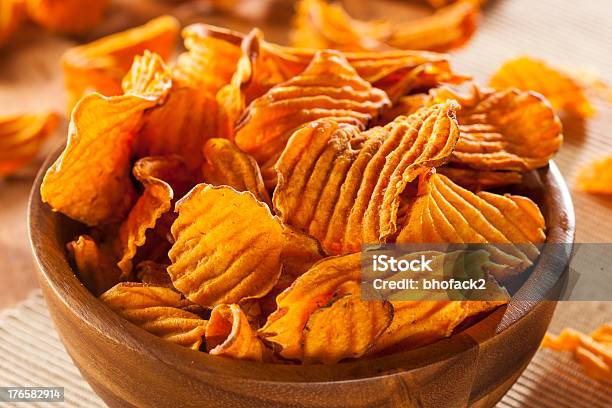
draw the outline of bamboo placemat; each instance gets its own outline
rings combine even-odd
[[[28,404],[32,407],[71,407],[96,408],[105,406],[82,378],[66,352],[54,328],[40,291],[35,291],[31,297],[16,308],[7,310],[0,314],[0,353],[3,357],[0,366],[0,386],[47,387],[52,386],[65,388],[65,403]],[[580,367],[568,354],[539,350],[521,377],[497,406],[503,408],[531,407],[536,408],[554,407],[583,408],[610,408],[612,399],[612,386],[595,381],[585,376]],[[612,315],[612,302],[564,302],[559,305],[551,326],[552,332],[557,332],[568,325],[588,332],[605,321],[605,316]],[[22,402],[14,407],[25,407]]]

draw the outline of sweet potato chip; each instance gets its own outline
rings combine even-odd
[[[384,90],[392,101],[413,89],[427,89],[443,82],[451,83],[462,82],[466,78],[453,73],[446,55],[428,52],[395,50],[391,51],[344,53],[345,57],[361,77],[377,88]],[[186,47],[191,51],[182,65],[179,57],[179,67],[183,77],[196,81],[198,77],[205,78],[212,77],[206,82],[216,85],[211,87],[215,92],[230,81],[241,54],[240,46],[245,36],[236,32],[204,24],[195,24],[185,28]],[[317,50],[285,47],[260,40],[256,34],[252,39],[260,42],[258,52],[251,68],[253,72],[246,103],[261,95],[274,86],[286,81],[301,73],[309,65]],[[226,58],[226,54],[231,54],[232,58]],[[209,64],[210,59],[215,63]]]
[[[391,48],[417,50],[445,51],[462,45],[470,39],[476,28],[479,11],[478,7],[473,0],[460,0],[451,5],[442,8],[432,15],[401,24],[396,24],[385,21],[362,21],[351,18],[339,4],[329,4],[322,0],[303,0],[299,3],[293,24],[292,41],[295,47],[326,49],[330,48],[348,51],[382,50]]]
[[[207,321],[192,313],[182,309],[189,305],[179,293],[169,288],[152,286],[135,283],[120,283],[100,296],[100,300],[120,316],[141,328],[167,341],[195,350],[199,349],[206,330]]]
[[[144,186],[144,190],[130,211],[127,217],[121,224],[117,238],[114,244],[116,253],[119,254],[120,258],[117,264],[122,272],[122,280],[129,280],[132,270],[132,261],[136,254],[137,249],[145,244],[147,230],[154,228],[159,218],[170,210],[174,194],[172,189],[169,184],[162,180],[151,175],[143,174],[139,171],[134,171],[134,175],[139,182]]]
[[[291,286],[277,297],[277,310],[269,316],[265,326],[257,332],[266,341],[272,344],[283,358],[299,360],[303,357],[302,341],[304,329],[311,315],[330,301],[338,288],[343,284],[349,281],[358,282],[360,277],[360,265],[361,253],[327,258],[315,264],[309,271],[297,278]]]
[[[465,95],[448,87],[432,89],[429,95],[419,94],[401,98],[398,104],[382,116],[382,121],[387,121],[400,114],[409,115],[421,106],[427,106],[453,99],[459,102],[461,109],[456,113],[461,135],[454,152],[451,162],[460,167],[468,167],[482,171],[505,170],[522,172],[545,166],[560,146],[563,140],[561,122],[546,100],[538,94],[511,89],[496,92],[472,86]]]
[[[186,163],[191,171],[199,170],[203,160],[202,147],[205,141],[214,131],[216,120],[210,117],[211,113],[210,108],[215,111],[214,101],[210,100],[205,94],[194,88],[184,87],[175,80],[170,71],[158,55],[145,51],[144,55],[135,57],[133,66],[141,69],[133,68],[123,81],[123,88],[126,93],[134,92],[134,88],[144,86],[140,82],[145,78],[150,77],[149,71],[171,78],[171,87],[164,103],[145,112],[143,119],[143,124],[138,136],[136,146],[136,152],[138,156],[154,156],[179,155]]]
[[[358,51],[379,50],[387,48],[383,41],[390,36],[392,28],[390,23],[386,21],[359,21],[348,15],[340,3],[329,4],[323,0],[300,0],[296,7],[296,13],[292,22],[291,43],[294,47],[303,48],[328,49],[336,49],[342,51]]]
[[[142,78],[129,93],[121,96],[105,97],[97,93],[90,94],[84,97],[75,108],[72,114],[67,145],[64,151],[56,161],[47,171],[41,187],[41,194],[43,201],[49,203],[53,209],[90,226],[123,220],[136,199],[136,193],[130,178],[133,145],[142,124],[144,111],[162,103],[169,90],[173,81],[157,69],[148,69],[146,78]],[[136,71],[142,70],[138,63],[131,68]]]
[[[252,155],[262,167],[264,174],[273,174],[273,167],[289,138],[294,131],[310,121],[326,117],[334,118],[337,122],[350,123],[363,128],[373,118],[377,116],[379,110],[390,103],[384,92],[371,86],[367,81],[361,79],[340,53],[332,51],[318,52],[310,64],[300,75],[274,87],[264,95],[251,103],[237,125],[234,140],[240,149]],[[265,181],[270,179],[264,175]]]
[[[581,168],[578,174],[576,183],[578,188],[589,193],[602,194],[612,194],[612,154],[607,155],[595,160]]]
[[[25,19],[25,5],[23,0],[2,0],[0,3],[0,47],[6,44],[12,35],[19,27]]]
[[[167,156],[152,156],[140,158],[134,165],[133,170],[133,174],[137,180],[141,180],[149,178],[156,178],[167,183],[173,190],[175,199],[182,197],[196,184],[196,178],[188,168],[184,160],[179,155],[169,155]]]
[[[445,166],[437,169],[437,172],[447,177],[457,184],[472,191],[477,191],[517,184],[521,183],[523,178],[522,174],[518,172],[508,171],[482,171],[470,169],[451,167]]]
[[[103,245],[99,245],[91,236],[85,235],[80,235],[78,239],[67,244],[68,251],[77,269],[79,278],[89,291],[98,296],[116,285],[120,279],[121,271],[117,268],[113,253],[109,247]]]
[[[500,195],[484,192],[475,194],[457,185],[443,175],[435,173],[423,176],[420,181],[418,197],[410,199],[404,224],[397,238],[398,243],[483,243],[506,244],[502,247],[490,246],[486,249],[491,253],[491,260],[497,265],[489,270],[499,281],[522,272],[533,264],[534,260],[540,255],[538,245],[545,241],[545,226],[544,219],[537,205],[527,198],[513,195]]]
[[[237,67],[229,83],[219,90],[216,96],[216,100],[218,105],[218,124],[217,135],[222,138],[233,139],[235,126],[243,112],[245,108],[247,99],[252,100],[253,96],[247,96],[247,93],[253,94],[249,87],[253,84],[254,66],[260,50],[259,45],[264,35],[258,29],[254,29],[242,40],[241,49],[241,56],[237,63]],[[253,91],[256,96],[262,95],[267,89]]]
[[[43,112],[39,113],[16,115],[0,115],[0,177],[9,175],[15,172],[35,159],[45,141],[56,128],[59,122],[59,116],[52,112]]]
[[[559,148],[563,140],[561,122],[546,100],[534,93],[510,89],[496,92],[484,91],[472,86],[470,95],[462,96],[445,87],[432,91],[435,100],[441,101],[451,98],[459,101],[461,108],[457,115],[461,136],[454,151],[452,163],[481,170],[502,170],[525,171],[545,166]]]
[[[388,353],[413,349],[450,336],[457,327],[468,318],[479,314],[488,312],[506,303],[503,299],[495,301],[400,301],[392,302],[394,314],[392,323],[388,328],[378,339],[368,354],[373,355],[383,352]]]
[[[43,27],[51,31],[72,34],[81,34],[92,28],[100,22],[109,3],[109,0],[89,0],[84,8],[83,0],[64,0],[60,1],[52,0],[24,0],[27,7],[28,16],[34,21]]]
[[[140,26],[102,38],[90,43],[69,49],[62,57],[62,65],[64,73],[65,83],[69,96],[68,110],[70,110],[85,93],[96,92],[109,96],[122,94],[121,81],[130,68],[134,57],[141,54],[146,50],[159,55],[165,60],[169,58],[174,48],[178,36],[179,24],[175,18],[170,16],[162,16]],[[77,1],[79,9],[83,8],[81,1]]]
[[[479,6],[472,0],[459,0],[448,6],[439,9],[433,15],[418,19],[398,26],[386,41],[389,46],[402,49],[428,50],[435,51],[444,51],[463,46],[472,36],[477,28],[479,16]]]
[[[574,353],[575,357],[583,367],[588,375],[595,379],[612,382],[612,325],[606,323],[589,335],[584,334],[576,330],[569,328],[564,329],[559,336],[555,336],[547,333],[542,342],[541,346],[545,348],[549,348],[556,351],[566,351]]]
[[[575,116],[585,118],[593,115],[595,110],[588,100],[580,83],[569,75],[549,65],[544,61],[524,56],[505,62],[490,79],[489,85],[498,90],[503,90],[514,87],[526,91],[534,91],[542,94],[549,100],[555,109],[564,111]]]
[[[171,278],[167,271],[167,265],[162,264],[151,261],[144,261],[137,264],[135,274],[138,280],[143,283],[148,285],[165,287],[174,289]]]
[[[362,243],[375,243],[383,241],[395,234],[400,197],[407,184],[428,168],[444,164],[448,160],[459,135],[454,115],[455,103],[449,102],[423,109],[408,117],[399,117],[387,126],[375,128],[361,134],[356,126],[339,124],[332,120],[319,120],[294,133],[276,166],[279,181],[273,199],[274,208],[283,221],[317,238],[328,255],[360,251]]]
[[[259,298],[269,292],[278,280],[281,270],[281,253],[284,239],[282,227],[266,205],[260,202],[249,192],[236,192],[233,188],[224,186],[218,187],[200,184],[184,197],[176,205],[177,219],[171,228],[175,242],[169,254],[172,263],[168,269],[175,287],[193,302],[205,307],[210,307],[225,303],[236,303],[245,298]]]
[[[263,361],[265,356],[269,354],[262,342],[257,336],[256,332],[250,326],[247,317],[238,305],[234,304],[222,304],[215,307],[212,312],[206,330],[206,344],[207,350],[211,355],[215,355],[255,361]]]
[[[256,161],[250,156],[242,151],[232,142],[226,139],[215,138],[208,140],[204,146],[204,151],[205,161],[202,171],[206,182],[213,185],[226,185],[232,187],[238,191],[250,191],[259,200],[270,205],[270,197],[264,185],[260,171]]]
[[[310,317],[304,329],[303,340],[303,362],[307,364],[314,363],[332,364],[346,358],[357,358],[362,356],[370,349],[381,334],[387,329],[393,318],[393,308],[389,302],[361,300],[359,283],[353,281],[348,281],[339,288],[335,296],[339,297],[329,305],[316,310]]]

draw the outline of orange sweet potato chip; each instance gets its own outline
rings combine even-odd
[[[612,325],[608,324],[604,324],[588,336],[576,330],[569,328],[564,329],[559,336],[555,336],[547,333],[542,342],[541,346],[545,348],[549,348],[556,351],[566,351],[574,353],[575,357],[583,367],[588,375],[595,379],[612,382]]]
[[[378,339],[376,343],[369,351],[370,355],[389,352],[410,350],[450,336],[458,325],[468,318],[479,314],[488,312],[506,303],[503,299],[495,301],[398,301],[392,302],[394,314],[392,323]]]
[[[250,191],[259,200],[270,205],[270,198],[268,193],[264,186],[263,180],[257,163],[252,157],[242,151],[232,142],[226,139],[215,138],[208,140],[204,146],[204,151],[205,161],[202,171],[206,182],[213,185],[226,185],[232,187],[238,191]]]
[[[218,136],[229,139],[233,138],[235,126],[243,112],[247,102],[247,98],[253,99],[252,94],[258,96],[262,95],[267,89],[250,91],[250,85],[254,84],[253,78],[255,73],[254,66],[260,51],[260,43],[264,35],[258,29],[254,29],[242,40],[241,49],[241,56],[237,63],[237,67],[229,83],[219,90],[216,96],[216,100],[218,105]],[[247,97],[247,93],[252,95]]]
[[[408,117],[399,117],[387,126],[374,128],[362,133],[354,126],[339,124],[332,120],[321,120],[303,128],[293,135],[276,166],[279,181],[273,199],[275,210],[283,221],[317,238],[328,255],[360,251],[362,243],[375,243],[383,241],[395,234],[400,198],[407,184],[428,168],[444,164],[448,160],[459,135],[454,115],[455,103],[449,102],[423,109]]]
[[[499,281],[526,270],[539,255],[538,245],[545,241],[545,226],[544,219],[537,205],[527,198],[513,195],[501,195],[485,192],[475,194],[457,185],[443,175],[434,173],[423,176],[420,182],[418,197],[410,199],[404,224],[397,238],[398,243],[485,243],[506,244],[502,248],[491,246],[487,249],[491,254],[491,260],[497,265],[489,270]]]
[[[392,101],[413,89],[428,89],[442,82],[453,83],[462,82],[466,78],[452,73],[447,55],[421,51],[392,50],[379,52],[356,52],[344,53],[345,57],[361,77],[377,88],[384,90]],[[179,58],[178,65],[182,77],[192,82],[202,78],[209,78],[206,82],[215,93],[230,82],[242,53],[240,48],[245,36],[236,32],[204,24],[195,24],[185,28],[183,33],[189,53]],[[287,81],[302,72],[311,62],[317,50],[279,46],[262,40],[256,33],[251,40],[259,42],[257,54],[252,62],[252,78],[246,98],[246,103],[261,95],[274,86]],[[247,53],[244,62],[249,61],[253,55]],[[253,42],[250,47],[255,47]]]
[[[327,258],[315,264],[309,271],[297,278],[291,286],[276,298],[277,310],[269,316],[265,326],[257,332],[267,342],[271,343],[283,358],[300,360],[303,356],[302,342],[304,329],[311,315],[330,301],[338,288],[343,284],[349,281],[358,281],[360,277],[360,253],[350,255]]]
[[[151,71],[171,78],[171,86],[164,103],[145,112],[142,127],[139,132],[135,149],[138,156],[154,156],[179,155],[186,163],[191,171],[199,170],[203,160],[202,147],[204,141],[214,133],[215,119],[210,117],[211,113],[210,108],[214,102],[196,88],[182,86],[172,75],[169,69],[158,55],[145,51],[144,55],[135,57],[133,66],[141,69],[133,68],[123,81],[123,88],[126,93],[134,92],[134,88],[141,86],[140,81],[151,76],[147,73]]]
[[[17,115],[4,115],[0,116],[0,177],[10,175],[29,163],[36,157],[45,141],[57,127],[59,120],[58,114],[50,112],[37,113]]]
[[[390,103],[384,92],[371,86],[367,81],[361,79],[340,53],[329,51],[317,53],[311,63],[300,75],[274,87],[264,95],[251,103],[237,125],[234,140],[240,149],[252,155],[262,167],[264,174],[273,174],[273,166],[290,136],[296,129],[313,120],[330,116],[339,122],[348,123],[363,127],[378,114],[379,110]],[[263,175],[266,181],[271,179]]]
[[[199,349],[206,330],[207,321],[195,314],[185,310],[189,305],[177,291],[164,287],[151,286],[135,283],[120,283],[100,296],[100,300],[120,316],[141,328],[167,341],[195,350]]]
[[[87,44],[69,49],[62,58],[62,65],[64,73],[65,83],[69,96],[68,110],[70,111],[75,104],[85,93],[98,92],[108,96],[122,94],[121,81],[130,68],[134,57],[148,50],[159,55],[164,59],[168,59],[173,51],[178,36],[179,22],[172,16],[163,16],[152,20],[144,25],[108,36]],[[78,1],[79,9],[83,9],[82,2]]]
[[[22,23],[25,17],[25,9],[23,0],[3,0],[0,4],[0,47],[7,43],[12,35],[19,27]]]
[[[446,87],[432,89],[429,95],[419,94],[403,97],[395,107],[384,114],[381,120],[388,121],[398,115],[410,114],[421,107],[454,99],[462,106],[457,115],[461,136],[453,153],[451,164],[483,171],[505,170],[523,172],[545,166],[559,148],[563,140],[561,122],[546,100],[538,94],[511,89],[496,92],[472,86],[465,95],[453,89]]]
[[[215,307],[212,311],[206,330],[206,343],[207,351],[212,355],[216,355],[255,361],[263,361],[265,357],[269,354],[262,342],[257,336],[256,332],[252,329],[245,314],[237,304],[222,304]]]
[[[175,199],[182,197],[196,184],[196,178],[188,168],[181,156],[177,155],[169,155],[165,156],[152,156],[140,158],[134,165],[133,169],[133,173],[136,179],[139,180],[150,178],[156,178],[162,180],[168,184],[173,190]]]
[[[374,344],[380,335],[387,329],[393,318],[393,308],[389,302],[377,301],[365,301],[360,299],[360,288],[358,283],[354,281],[348,281],[339,287],[335,295],[338,299],[332,300],[331,304],[318,309],[310,317],[304,329],[303,338],[303,360],[305,364],[316,363],[332,364],[346,358],[357,358],[363,356]]]
[[[472,0],[461,0],[440,9],[433,15],[400,24],[396,24],[385,21],[361,21],[351,18],[339,4],[329,4],[322,0],[302,0],[298,6],[296,16],[293,23],[292,42],[297,47],[326,49],[330,48],[348,51],[382,50],[391,48],[419,50],[445,51],[462,45],[469,40],[476,28],[479,11],[478,5]]]
[[[99,245],[91,236],[85,235],[80,235],[78,239],[67,244],[68,251],[76,267],[80,280],[94,295],[98,296],[111,288],[118,283],[120,279],[121,271],[117,268],[113,253],[110,248],[104,245]]]
[[[184,197],[176,205],[177,219],[172,226],[172,232],[175,242],[169,254],[172,264],[167,268],[175,287],[193,302],[205,307],[210,307],[225,303],[236,303],[245,298],[259,298],[269,292],[278,280],[281,270],[281,252],[283,244],[283,228],[266,205],[260,202],[249,192],[237,192],[233,188],[224,186],[218,187],[200,184]]]
[[[526,91],[531,90],[544,95],[551,103],[554,108],[576,116],[585,118],[593,115],[595,110],[588,100],[580,83],[569,75],[547,64],[541,60],[524,56],[505,62],[490,79],[489,85],[498,90],[503,90],[514,87]]]
[[[294,47],[302,48],[333,49],[344,51],[356,51],[377,50],[386,49],[383,41],[389,37],[392,31],[391,23],[384,21],[360,21],[349,16],[340,3],[329,4],[323,0],[300,0],[296,7],[296,13],[292,23],[291,42]]]
[[[445,51],[462,46],[472,37],[477,27],[479,16],[479,6],[472,0],[459,0],[448,6],[439,9],[432,15],[400,25],[393,32],[386,42],[390,46],[402,49],[408,49],[440,51]]]
[[[132,261],[136,254],[138,248],[145,244],[147,230],[153,229],[160,218],[171,209],[172,201],[174,197],[174,193],[169,184],[158,178],[148,174],[143,174],[138,171],[134,171],[134,175],[139,182],[143,185],[144,190],[130,211],[127,217],[120,226],[118,236],[114,244],[116,253],[119,253],[120,258],[117,264],[122,272],[122,280],[128,280],[131,275],[133,265]]]
[[[30,18],[43,27],[51,31],[72,34],[81,34],[92,28],[100,22],[109,3],[109,0],[92,0],[88,1],[85,7],[81,0],[64,0],[60,1],[52,0],[23,0],[27,6],[27,11]]]
[[[559,148],[563,140],[561,122],[546,100],[533,92],[522,92],[512,88],[496,92],[482,91],[473,86],[470,95],[463,97],[447,88],[432,91],[436,100],[457,99],[462,107],[457,115],[461,136],[453,154],[452,162],[458,165],[483,170],[502,170],[525,171],[545,166]]]
[[[133,145],[143,121],[144,111],[163,102],[171,86],[172,80],[154,67],[150,67],[146,74],[130,92],[120,96],[106,97],[96,93],[85,96],[75,108],[72,114],[67,145],[64,151],[56,161],[47,171],[41,187],[41,194],[43,201],[49,203],[53,209],[90,226],[114,222],[123,220],[136,199],[136,193],[130,178]],[[132,70],[143,71],[137,63]]]
[[[582,167],[578,173],[576,183],[578,188],[589,193],[602,194],[612,194],[612,154],[601,157]]]

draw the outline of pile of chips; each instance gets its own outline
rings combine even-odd
[[[80,280],[108,306],[129,321],[171,342],[215,355],[267,362],[330,363],[418,347],[452,335],[458,328],[508,302],[503,298],[487,301],[365,301],[360,294],[361,252],[363,244],[392,243],[504,243],[509,245],[478,260],[477,266],[501,283],[533,266],[539,255],[538,245],[546,240],[544,219],[537,205],[526,197],[482,191],[490,187],[501,189],[521,181],[523,174],[546,165],[562,143],[561,124],[548,101],[539,94],[514,88],[495,90],[466,83],[462,90],[456,87],[467,78],[452,71],[446,54],[400,50],[347,52],[287,47],[266,42],[257,28],[246,35],[201,23],[184,28],[185,50],[170,67],[158,52],[165,53],[176,26],[164,17],[146,26],[76,49],[65,58],[67,66],[86,69],[67,69],[68,83],[84,83],[83,77],[109,72],[112,83],[127,54],[142,49],[122,81],[120,92],[85,94],[73,108],[66,148],[44,177],[40,195],[51,208],[90,227],[66,246]],[[74,86],[75,96],[88,87]]]

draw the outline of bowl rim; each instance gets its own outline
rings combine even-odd
[[[544,184],[544,202],[547,225],[547,242],[570,244],[568,252],[548,254],[543,250],[532,273],[518,293],[521,300],[512,299],[508,305],[499,308],[483,319],[454,335],[417,349],[399,352],[383,356],[347,361],[331,365],[290,365],[253,362],[211,355],[171,344],[122,319],[83,286],[68,261],[65,248],[60,248],[64,256],[60,263],[51,260],[42,243],[45,232],[36,226],[43,217],[60,217],[57,222],[68,222],[68,218],[54,211],[41,200],[40,187],[45,173],[64,148],[60,148],[46,158],[33,184],[28,204],[27,218],[30,243],[41,284],[47,285],[69,311],[98,334],[118,344],[123,344],[143,358],[156,359],[179,370],[230,377],[260,383],[282,383],[286,384],[303,383],[351,382],[393,376],[399,373],[426,367],[459,355],[476,346],[484,346],[532,311],[539,302],[547,300],[546,295],[540,291],[531,292],[525,291],[527,284],[550,274],[545,261],[551,261],[551,256],[562,256],[553,266],[565,269],[568,265],[575,232],[575,214],[569,190],[556,164],[551,160],[548,166],[537,171]]]

